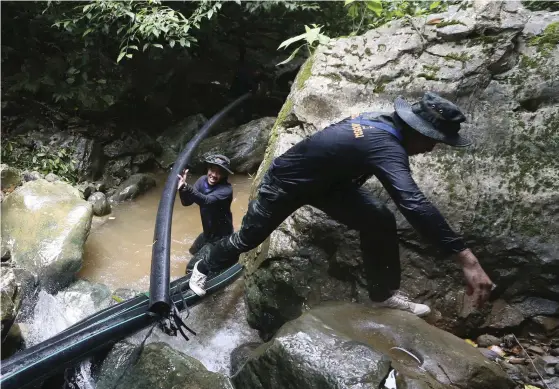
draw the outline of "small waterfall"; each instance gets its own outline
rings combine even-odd
[[[199,305],[190,310],[190,314],[183,312],[182,316],[188,326],[196,332],[197,336],[192,336],[188,342],[180,336],[172,337],[165,334],[156,328],[146,343],[159,342],[164,342],[187,355],[191,356],[202,362],[208,370],[222,374],[229,375],[230,367],[230,354],[237,347],[245,343],[260,341],[257,331],[249,327],[246,321],[246,308],[243,296],[243,282],[241,278],[225,289],[207,298]],[[147,332],[143,331],[134,337],[134,342],[141,342],[145,337]]]
[[[62,331],[77,322],[101,309],[104,305],[95,304],[91,296],[77,291],[68,290],[70,291],[62,291],[55,295],[52,295],[44,291],[38,293],[36,305],[32,311],[25,317],[20,325],[27,348],[46,340]],[[65,382],[64,389],[95,389],[95,384],[91,374],[92,364],[90,360],[85,360],[77,367],[67,369],[65,373]]]

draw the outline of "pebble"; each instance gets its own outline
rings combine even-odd
[[[500,343],[500,339],[492,335],[486,334],[480,336],[476,339],[476,343],[480,346],[478,347],[488,347],[494,345],[499,345]]]
[[[523,364],[527,361],[526,360],[525,358],[512,357],[508,359],[508,362],[511,364]]]
[[[559,348],[555,348],[550,350],[550,354],[553,356],[559,356]]]
[[[514,335],[510,334],[509,335],[505,335],[503,338],[504,346],[509,349],[514,348],[512,347],[517,346],[517,343],[515,339]]]

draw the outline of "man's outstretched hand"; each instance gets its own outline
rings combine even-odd
[[[187,175],[188,173],[188,169],[184,169],[182,174],[177,175],[179,179],[178,183],[177,190],[181,190],[182,187],[185,186],[186,182]]]
[[[456,258],[462,266],[467,285],[466,290],[467,295],[472,296],[474,306],[479,308],[489,299],[493,286],[492,282],[481,266],[473,253],[468,249],[456,254]]]

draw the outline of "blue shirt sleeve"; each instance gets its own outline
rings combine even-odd
[[[183,190],[179,190],[179,195],[181,202],[182,206],[189,206],[191,205],[195,202],[192,193]],[[194,185],[193,185],[195,189],[200,190],[204,180],[206,176],[201,176],[195,183]]]
[[[207,194],[203,194],[200,190],[200,186],[195,185],[193,191],[189,195],[193,202],[199,205],[208,205],[213,204],[217,202],[225,200],[232,196],[232,187],[229,185],[218,185],[211,193]]]
[[[418,187],[411,175],[408,156],[401,146],[393,145],[387,145],[381,152],[369,153],[368,163],[374,174],[380,181],[404,216],[414,228],[426,239],[431,243],[436,245],[449,255],[463,251],[466,247],[462,239],[453,231],[437,208],[429,201]]]

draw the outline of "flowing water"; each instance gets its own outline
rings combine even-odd
[[[159,176],[156,187],[134,201],[121,204],[115,207],[110,215],[94,220],[90,234],[85,245],[84,264],[78,276],[89,281],[105,284],[113,291],[119,288],[126,288],[142,291],[148,290],[151,259],[151,248],[155,219],[166,176]],[[211,371],[228,374],[230,366],[229,357],[234,348],[244,343],[258,341],[257,332],[249,327],[245,318],[246,310],[243,298],[243,280],[238,280],[227,288],[209,297],[202,303],[182,315],[188,325],[198,333],[187,342],[181,337],[170,337],[156,328],[146,342],[166,342],[176,349],[199,360]],[[75,300],[63,291],[54,296],[42,291],[38,294],[38,301],[23,326],[28,346],[41,342],[100,309],[82,297]],[[183,276],[186,265],[191,258],[188,249],[202,229],[198,206],[183,207],[177,195],[173,215],[171,257],[171,279]],[[235,228],[239,228],[243,216],[246,212],[251,181],[248,177],[235,175],[230,178],[234,195],[232,210]],[[96,387],[90,374],[91,362],[86,359],[74,372],[73,382],[81,389],[88,389]],[[130,337],[128,341],[138,343],[144,340],[150,329],[145,329]],[[197,177],[191,177],[188,182],[193,183]]]
[[[123,203],[116,206],[111,214],[102,218],[95,218],[91,231],[84,248],[84,263],[78,276],[89,281],[103,283],[113,290],[120,288],[128,288],[140,291],[148,290],[155,219],[161,194],[165,183],[166,176],[159,176],[156,188],[131,202]],[[191,257],[188,249],[202,230],[198,205],[183,207],[177,194],[173,211],[171,245],[171,278],[174,279],[184,275],[186,266]],[[251,182],[247,176],[232,175],[229,180],[233,187],[233,202],[231,207],[235,229],[239,228],[243,215],[246,213]],[[197,177],[190,177],[189,182],[194,183]]]

